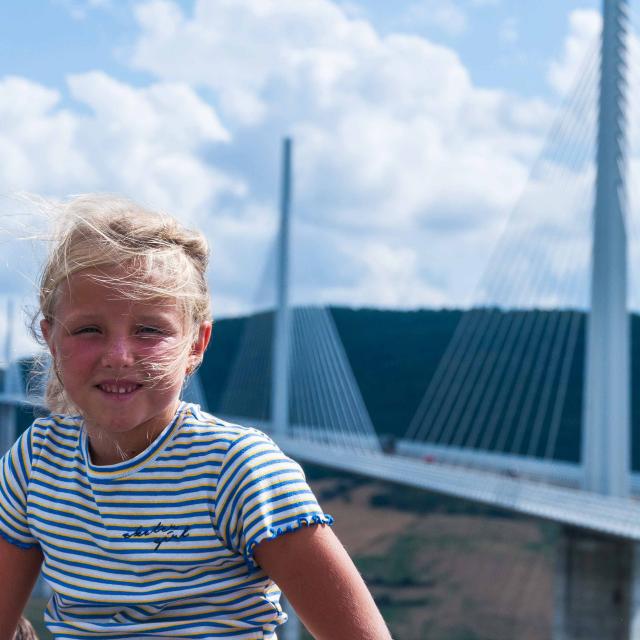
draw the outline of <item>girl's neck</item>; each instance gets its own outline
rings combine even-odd
[[[136,457],[147,449],[173,420],[180,404],[178,400],[175,405],[165,414],[163,421],[156,421],[152,424],[144,424],[124,432],[116,433],[93,426],[85,422],[85,428],[88,436],[87,441],[90,458],[93,465],[100,466],[114,465]]]
[[[117,464],[134,458],[141,453],[152,443],[155,438],[150,437],[146,443],[142,446],[124,446],[116,439],[110,438],[106,439],[99,436],[96,437],[89,434],[88,441],[88,448],[92,464],[96,466],[107,466]]]

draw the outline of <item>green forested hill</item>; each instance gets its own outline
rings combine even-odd
[[[374,424],[379,433],[386,433],[403,436],[462,315],[462,311],[385,311],[369,309],[356,310],[343,308],[333,308],[332,313],[355,376]]]
[[[355,309],[336,307],[331,312],[364,400],[377,431],[402,437],[416,411],[420,401],[459,322],[466,312],[455,310],[394,311],[370,309]],[[221,319],[216,322],[212,342],[201,371],[211,411],[217,409],[244,331],[249,318]],[[575,462],[579,456],[584,358],[584,316],[581,316],[574,357],[572,362],[557,448],[559,458]],[[633,315],[632,320],[632,391],[640,387],[640,316]],[[640,433],[640,404],[637,393],[632,393],[633,434]],[[640,470],[640,437],[633,437],[633,467]],[[503,311],[504,314],[563,314],[574,313],[568,311]],[[264,313],[260,320],[268,334],[272,318]]]
[[[400,436],[404,434],[431,377],[462,315],[462,311],[385,311],[369,309],[332,308],[331,313],[367,408],[378,432]],[[244,318],[216,320],[210,346],[201,369],[201,374],[210,408],[213,412],[218,408],[248,320]],[[264,331],[270,333],[272,318],[264,313],[259,320],[265,324]]]

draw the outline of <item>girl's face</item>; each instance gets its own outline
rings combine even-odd
[[[188,368],[198,363],[207,346],[211,330],[210,323],[204,323],[194,342],[181,309],[174,299],[139,302],[125,299],[115,286],[96,281],[95,277],[119,278],[127,275],[120,267],[85,270],[74,274],[61,286],[55,306],[55,318],[50,322],[43,320],[42,330],[51,352],[66,394],[83,415],[89,435],[133,436],[154,437],[171,421],[177,407],[180,393]]]

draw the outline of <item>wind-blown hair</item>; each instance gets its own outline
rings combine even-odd
[[[33,627],[29,621],[26,618],[22,617],[20,619],[12,640],[38,640],[38,638]]]
[[[87,194],[74,197],[56,207],[51,248],[39,279],[39,308],[32,320],[32,331],[42,344],[42,337],[38,331],[40,319],[44,318],[53,326],[61,287],[73,274],[88,269],[93,269],[95,281],[113,287],[122,298],[134,301],[170,301],[179,305],[184,313],[186,338],[180,352],[172,355],[171,362],[156,363],[156,371],[146,373],[154,377],[156,385],[188,353],[202,323],[211,319],[210,300],[206,277],[209,254],[207,241],[201,233],[184,227],[170,216],[149,210],[125,198],[107,194]],[[66,412],[75,410],[64,392],[63,382],[57,374],[56,363],[52,359],[44,401],[51,412]],[[119,267],[117,277],[108,268]]]

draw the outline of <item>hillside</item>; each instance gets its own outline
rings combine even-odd
[[[378,433],[403,437],[424,393],[459,323],[468,312],[453,310],[388,311],[367,309],[330,308],[331,313],[368,411]],[[570,363],[567,393],[563,400],[562,425],[557,441],[556,458],[576,462],[579,456],[584,354],[584,316],[571,311],[509,311],[489,310],[510,322],[526,322],[534,313],[550,324],[563,317],[577,316],[579,325],[574,355]],[[262,335],[269,336],[273,318],[267,313],[251,318],[224,319],[215,323],[212,342],[201,371],[210,410],[217,412],[244,331],[250,323],[260,323]],[[248,408],[247,415],[260,418],[268,414],[268,374],[264,373],[257,388],[244,390]],[[640,379],[640,318],[633,316],[633,382]],[[263,372],[268,372],[270,365],[270,346],[262,345]],[[640,427],[639,403],[634,397],[633,410],[634,432]],[[640,453],[638,442],[634,439],[634,467],[640,469]],[[550,415],[544,421],[539,455],[543,455],[544,432],[550,428]],[[259,410],[249,405],[259,397],[263,398]],[[520,406],[517,410],[524,413],[527,407]],[[558,392],[554,384],[552,393]]]

